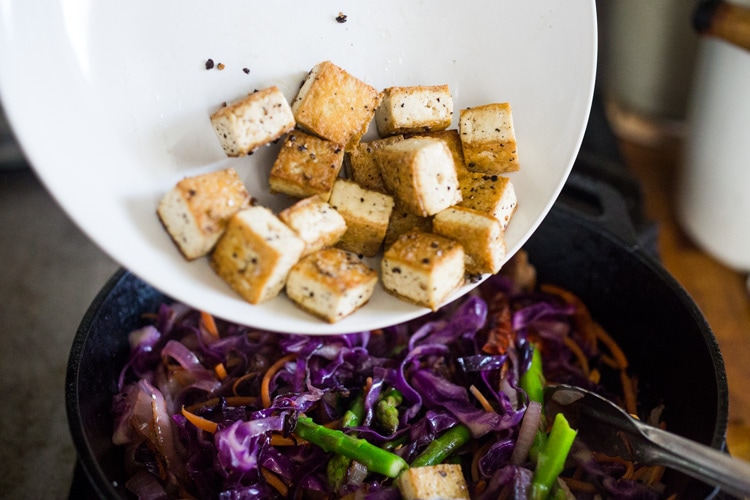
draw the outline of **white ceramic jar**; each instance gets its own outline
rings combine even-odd
[[[697,245],[729,267],[744,272],[750,272],[750,51],[720,39],[708,37],[701,39],[687,118],[688,128],[684,151],[684,163],[678,179],[676,207],[678,222]]]

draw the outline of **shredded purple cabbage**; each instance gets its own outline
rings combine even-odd
[[[524,497],[533,475],[533,460],[516,467],[509,462],[527,402],[517,383],[530,361],[531,343],[541,346],[547,381],[567,382],[605,391],[581,370],[562,338],[574,335],[574,307],[552,294],[520,291],[502,275],[483,283],[479,291],[426,317],[377,331],[328,336],[289,335],[266,332],[218,320],[219,338],[202,327],[200,312],[178,304],[161,305],[153,322],[129,334],[131,355],[119,378],[119,392],[113,399],[114,442],[125,449],[128,488],[141,498],[174,498],[189,494],[201,498],[240,499],[310,496],[328,498],[355,492],[363,498],[399,499],[401,495],[393,479],[365,471],[347,473],[338,489],[330,482],[327,469],[333,454],[299,441],[293,432],[298,417],[304,414],[323,424],[337,422],[359,397],[364,411],[360,422],[345,431],[378,446],[387,447],[409,463],[443,432],[457,425],[466,425],[475,441],[462,447],[451,460],[463,464],[468,487],[474,498],[496,498],[504,490],[513,498]],[[580,466],[588,473],[600,496],[638,498],[658,493],[643,484],[619,480],[617,471],[607,470],[583,450],[572,455],[571,467]],[[384,425],[381,403],[394,388],[399,396],[396,429]],[[261,389],[265,373],[278,359],[290,355],[290,359],[269,379],[270,406],[263,405]],[[184,416],[183,409],[217,425],[215,434],[198,428]],[[488,412],[469,390],[474,385],[494,408]],[[587,352],[591,364],[604,372],[598,352]],[[226,369],[226,377],[220,377],[217,364]]]

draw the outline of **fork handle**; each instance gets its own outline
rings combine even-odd
[[[741,498],[750,497],[750,463],[731,456],[718,450],[655,427],[643,426],[641,430],[644,436],[660,448],[654,452],[653,461],[678,470],[690,476],[701,480],[708,484],[719,487],[724,491]]]

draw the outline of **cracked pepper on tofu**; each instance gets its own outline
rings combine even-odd
[[[393,198],[389,195],[375,191],[364,189],[354,182],[339,178],[334,185],[329,204],[340,213],[346,222],[347,228],[337,245],[341,248],[366,256],[371,257],[377,254],[384,240],[394,203]]]
[[[270,188],[272,193],[283,193],[293,197],[301,198],[316,195],[325,201],[329,198],[334,182],[339,175],[343,162],[344,150],[342,145],[296,130],[289,133],[285,138],[269,175]]]
[[[381,281],[386,291],[398,297],[415,304],[437,310],[450,293],[463,283],[465,271],[465,254],[461,244],[451,239],[436,234],[417,231],[413,231],[403,235],[384,252],[381,264]]]
[[[385,238],[384,245],[386,249],[392,245],[400,236],[415,229],[429,233],[432,229],[432,217],[426,217],[417,215],[406,209],[395,199],[395,204],[391,213]]]
[[[193,260],[208,254],[214,246],[223,232],[230,217],[250,204],[251,197],[236,171],[232,168],[186,178],[178,182],[161,200],[157,209],[157,214],[165,228],[180,251],[186,259]]]
[[[466,500],[470,498],[468,487],[460,464],[446,464],[409,468],[400,475],[397,481],[397,485],[404,500]]]
[[[503,230],[498,219],[486,213],[459,206],[454,206],[446,209],[435,215],[432,221],[433,232],[455,240],[463,246],[465,253],[465,271],[472,274],[498,273],[502,265],[506,254],[506,247]]]
[[[211,256],[211,265],[215,272],[246,300],[254,305],[276,297],[284,287],[289,270],[299,259],[305,247],[305,242],[268,209],[260,206],[252,206],[239,211],[230,219],[225,232],[218,242]]]
[[[258,148],[279,138],[294,128],[295,122],[291,108],[282,92],[277,87],[273,86],[268,88],[256,91],[236,102],[221,108],[211,115],[211,122],[222,147],[227,156],[234,157],[250,154]]]
[[[486,174],[474,172],[461,175],[459,181],[463,199],[458,205],[487,213],[498,219],[504,232],[518,206],[515,190],[512,182],[508,177],[492,174]]]
[[[509,103],[493,103],[460,110],[459,129],[465,159],[468,170],[494,174],[500,174],[519,170],[519,165],[516,140],[511,107]]]
[[[367,130],[381,99],[381,93],[375,88],[353,76],[330,61],[325,61],[313,66],[297,95],[292,101],[291,107],[297,126],[330,141],[344,145],[347,150],[355,146]]]
[[[383,250],[379,271],[386,292],[418,305],[436,310],[468,275],[497,273],[505,258],[504,232],[518,204],[511,180],[499,174],[519,169],[512,115],[509,103],[494,103],[463,109],[453,130],[453,99],[448,85],[390,86],[380,91],[328,60],[313,65],[290,103],[276,86],[265,87],[219,109],[209,117],[226,156],[241,157],[283,137],[267,178],[270,192],[295,198],[276,213],[255,203],[233,168],[183,180],[163,197],[156,212],[181,253],[189,260],[210,254],[210,267],[249,303],[258,304],[278,295],[287,285],[288,274],[294,266],[293,285],[289,297],[303,309],[333,323],[368,301],[372,290],[369,278],[347,289],[337,291],[324,282],[332,265],[347,263],[364,276],[363,263],[351,258],[375,257]],[[372,124],[380,137],[360,142]],[[338,273],[345,282],[349,275]]]
[[[323,201],[315,195],[301,200],[279,213],[279,218],[292,229],[304,240],[306,245],[304,255],[308,254],[326,247],[335,245],[339,240],[346,230],[346,220],[328,203]]]
[[[381,102],[375,113],[376,128],[381,137],[415,132],[434,131],[447,129],[451,124],[453,112],[453,102],[451,93],[448,85],[389,87],[384,90]]]
[[[407,209],[418,215],[429,216],[461,201],[462,195],[459,185],[452,153],[444,141],[438,139],[425,137],[412,137],[385,146],[376,153],[386,188]]]
[[[349,315],[369,301],[378,279],[377,273],[354,254],[338,248],[326,248],[307,255],[292,267],[287,278],[286,293],[291,300],[302,309],[326,321],[333,323]]]
[[[468,172],[465,163],[461,141],[457,128],[437,131],[415,133],[405,136],[406,138],[413,137],[429,137],[442,140],[445,142],[452,154],[454,159],[454,165],[458,176],[460,177],[463,173]]]
[[[382,176],[380,167],[374,154],[387,145],[404,139],[402,135],[396,135],[391,137],[360,143],[346,153],[344,161],[344,171],[348,178],[359,184],[362,188],[383,192],[387,192]]]

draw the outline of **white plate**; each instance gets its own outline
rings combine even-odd
[[[281,2],[160,0],[129,0],[125,2],[6,0],[0,2],[0,93],[9,120],[32,167],[65,211],[96,244],[129,270],[168,295],[226,319],[272,330],[315,334],[357,331],[400,322],[428,312],[389,296],[379,287],[370,303],[350,317],[330,326],[297,309],[284,296],[255,307],[245,302],[212,272],[206,259],[191,263],[184,261],[154,215],[159,198],[181,178],[233,165],[260,202],[280,209],[281,198],[267,194],[267,174],[275,150],[273,146],[246,158],[225,158],[207,117],[224,101],[231,101],[250,91],[276,84],[291,101],[308,69],[326,58],[379,89],[393,85],[450,84],[456,109],[507,100],[513,107],[521,170],[511,175],[520,204],[506,234],[509,255],[517,251],[543,219],[562,188],[579,148],[590,110],[596,67],[597,38],[595,0],[493,0],[472,2],[383,0],[376,2],[302,0]],[[225,69],[204,69],[208,58],[225,65]],[[340,11],[348,17],[344,24],[334,20]]]

